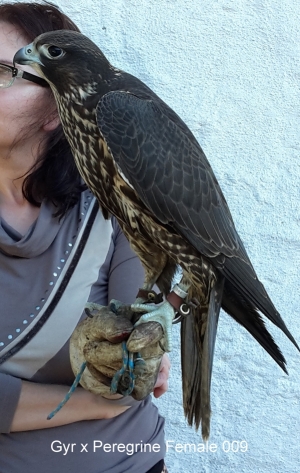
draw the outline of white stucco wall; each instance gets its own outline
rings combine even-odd
[[[134,74],[147,83],[184,119],[198,139],[215,171],[227,199],[238,229],[258,274],[294,336],[300,343],[299,312],[300,247],[299,224],[300,220],[299,203],[300,173],[299,156],[300,142],[299,129],[300,101],[299,96],[300,2],[291,0],[54,0],[102,49],[114,65]],[[290,375],[286,376],[263,350],[247,333],[222,312],[217,338],[212,388],[212,432],[210,442],[217,445],[217,451],[204,453],[180,453],[170,449],[166,460],[171,473],[191,472],[252,473],[297,473],[300,468],[300,355],[288,340],[276,328],[270,328],[286,358]],[[166,418],[166,439],[178,443],[201,443],[201,436],[187,426],[182,413],[179,340],[179,331],[175,328],[176,347],[171,355],[172,369],[169,392],[155,403]],[[225,452],[222,447],[224,441],[247,441],[248,452]]]

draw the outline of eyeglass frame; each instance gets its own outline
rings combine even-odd
[[[21,78],[35,83],[43,87],[49,87],[49,85],[47,81],[40,77],[27,72],[22,70],[17,69],[16,67],[12,66],[2,63],[0,63],[0,67],[4,66],[10,69],[12,73],[12,77],[11,82],[8,86],[4,87],[0,87],[1,88],[8,88],[12,86],[16,78]]]

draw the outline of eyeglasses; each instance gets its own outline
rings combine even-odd
[[[18,69],[12,66],[0,63],[0,88],[7,88],[11,86],[14,82],[16,78],[21,78],[35,83],[39,85],[44,87],[48,87],[49,85],[45,80],[40,77],[36,76],[32,74]]]

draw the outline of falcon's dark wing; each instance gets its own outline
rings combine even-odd
[[[97,104],[97,124],[121,172],[132,186],[142,201],[158,220],[169,225],[189,242],[216,267],[237,290],[275,324],[296,344],[294,340],[258,279],[235,228],[228,206],[211,168],[199,144],[182,120],[162,101],[153,94],[154,99],[141,98],[129,92],[113,91],[103,96]]]
[[[109,147],[116,162],[143,202],[162,223],[170,224],[202,253],[208,257],[215,257],[221,253],[227,256],[239,255],[248,259],[240,245],[228,207],[207,160],[201,148],[182,121],[180,126],[167,116],[159,105],[151,100],[145,100],[126,92],[110,92],[100,99],[97,109],[97,123]],[[189,133],[184,132],[181,125],[183,124]]]

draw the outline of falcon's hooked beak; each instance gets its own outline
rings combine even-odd
[[[14,65],[16,63],[24,65],[31,65],[38,64],[43,66],[43,64],[40,59],[39,55],[34,44],[35,43],[30,43],[16,52],[14,56],[13,61]]]

